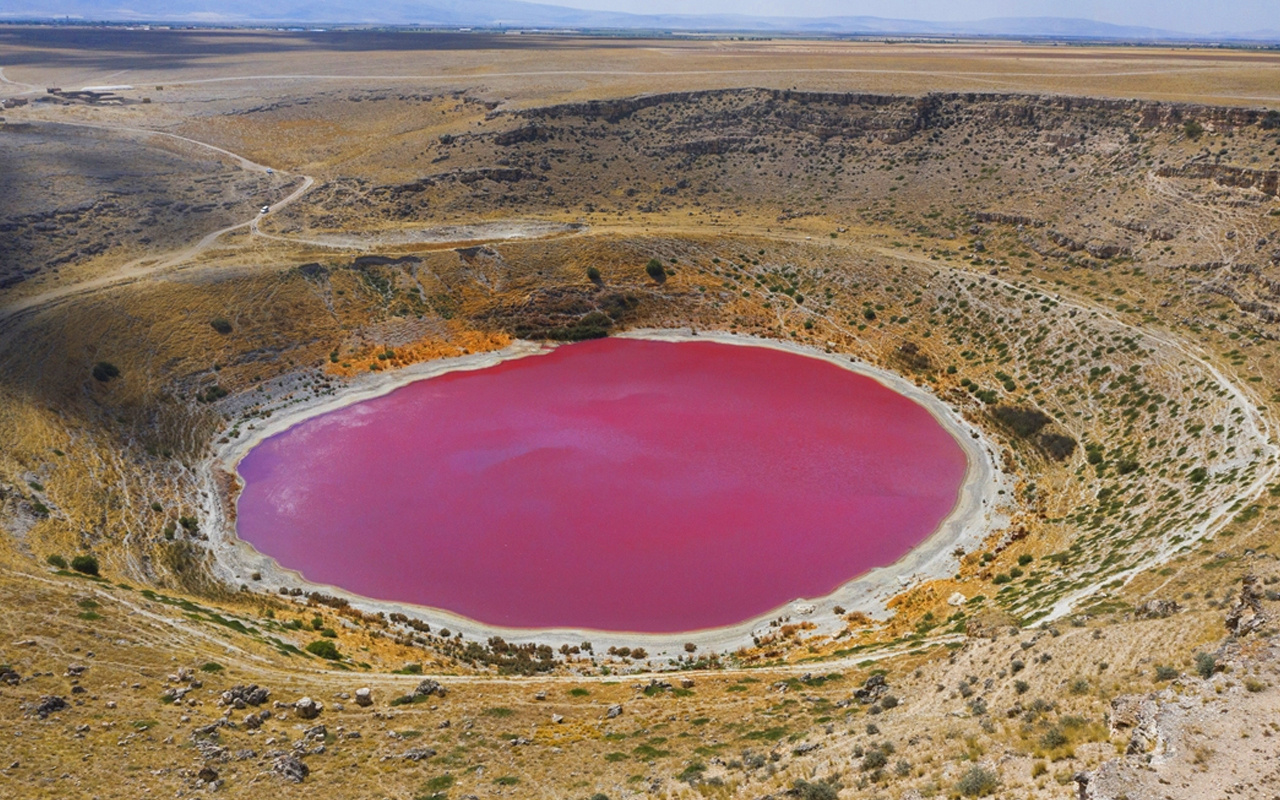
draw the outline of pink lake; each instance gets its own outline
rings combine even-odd
[[[922,406],[868,378],[819,359],[767,348],[710,343],[604,339],[559,347],[551,353],[415,382],[386,395],[312,418],[260,443],[238,465],[245,484],[238,505],[238,536],[313,582],[331,584],[368,597],[441,608],[492,625],[523,628],[563,627],[642,632],[690,631],[739,623],[801,597],[820,597],[871,568],[891,564],[929,536],[954,507],[967,468],[963,449]]]

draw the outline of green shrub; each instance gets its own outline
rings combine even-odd
[[[601,280],[601,274],[599,269],[594,266],[589,266],[586,272],[588,279],[593,282],[597,282]]]
[[[222,317],[219,317],[211,320],[210,324],[217,333],[225,335],[232,332],[232,325],[228,320]]]
[[[1179,676],[1179,672],[1175,667],[1164,665],[1158,665],[1155,670],[1156,681],[1167,681],[1175,679]]]
[[[339,660],[341,656],[336,646],[333,642],[326,639],[321,639],[312,642],[305,646],[305,650],[312,654],[328,660]]]
[[[96,558],[91,555],[81,555],[74,557],[70,563],[72,569],[83,574],[97,576],[99,573],[99,564]]]
[[[206,662],[199,667],[200,671],[208,673],[214,673],[222,671],[224,669],[222,665],[216,662]]]
[[[440,792],[451,788],[454,784],[456,779],[450,774],[445,774],[429,779],[424,786],[424,790],[428,792]]]
[[[651,258],[646,265],[645,269],[650,278],[660,282],[664,280],[666,276],[666,272],[661,262],[656,258]]]
[[[796,780],[793,785],[791,793],[802,800],[837,800],[840,787],[840,784],[833,781],[810,782],[802,780]]]
[[[1194,120],[1189,120],[1184,123],[1183,129],[1186,136],[1191,139],[1196,139],[1204,133],[1204,129],[1201,124]]]
[[[1196,672],[1204,679],[1209,679],[1217,670],[1218,666],[1216,658],[1212,654],[1206,653],[1197,653],[1194,660]]]
[[[969,797],[979,797],[993,793],[999,784],[999,779],[994,771],[975,765],[965,773],[957,784],[957,789],[962,796]]]
[[[887,756],[881,749],[873,749],[866,752],[861,763],[861,768],[864,772],[882,768],[887,764],[888,760]]]
[[[59,569],[67,569],[68,564],[65,558],[60,555],[54,554],[47,557],[46,561],[49,565]]]
[[[1054,749],[1062,746],[1068,743],[1068,738],[1063,730],[1060,727],[1056,726],[1051,728],[1042,735],[1040,739],[1040,745],[1046,749]]]

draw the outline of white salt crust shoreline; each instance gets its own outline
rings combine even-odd
[[[396,370],[362,375],[331,396],[313,399],[277,411],[259,426],[220,446],[199,467],[205,495],[202,519],[214,557],[214,575],[233,585],[248,584],[252,590],[274,593],[283,587],[320,592],[349,600],[352,606],[366,612],[401,613],[481,642],[494,635],[515,642],[535,641],[556,647],[590,641],[598,654],[610,646],[645,647],[651,660],[682,657],[687,641],[696,644],[700,652],[728,652],[753,643],[753,637],[768,632],[770,621],[783,617],[816,623],[818,632],[837,634],[845,625],[833,612],[835,605],[880,619],[888,615],[887,601],[914,584],[954,575],[957,565],[954,550],[972,551],[993,531],[1008,524],[998,505],[1001,497],[1011,497],[1012,481],[999,470],[990,440],[929,390],[866,362],[804,345],[723,332],[693,332],[687,329],[647,329],[620,333],[617,337],[672,342],[709,341],[727,345],[764,347],[824,360],[872,379],[926,408],[964,450],[968,466],[954,507],[932,535],[896,562],[858,575],[823,597],[798,599],[741,623],[712,629],[670,633],[642,633],[576,629],[524,629],[489,625],[440,609],[361,596],[336,587],[307,581],[301,573],[284,567],[238,537],[220,494],[218,473],[236,472],[239,462],[256,444],[305,420],[395,391],[410,383],[455,371],[484,369],[508,360],[546,354],[555,347],[520,340],[499,351],[431,361]],[[261,581],[250,580],[254,572],[261,574]]]

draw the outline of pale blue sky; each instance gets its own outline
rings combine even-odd
[[[893,0],[789,0],[783,3],[776,0],[541,0],[555,5],[637,13],[736,13],[760,16],[872,16],[903,19],[966,21],[995,17],[1026,17],[1047,16],[1089,19],[1116,24],[1141,26],[1192,33],[1204,33],[1217,31],[1280,30],[1280,0],[1112,0],[1108,2],[1097,0]]]

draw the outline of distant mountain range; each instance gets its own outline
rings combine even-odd
[[[1231,40],[1280,42],[1280,31],[1238,32],[1204,35],[1062,17],[1005,17],[963,22],[943,22],[859,16],[811,17],[768,17],[737,15],[648,15],[579,9],[513,0],[426,0],[420,3],[403,0],[280,0],[271,3],[258,0],[14,0],[0,11],[0,20],[52,20],[216,24],[375,25],[493,28],[771,33],[775,34],[998,37],[1141,41],[1178,41]]]

